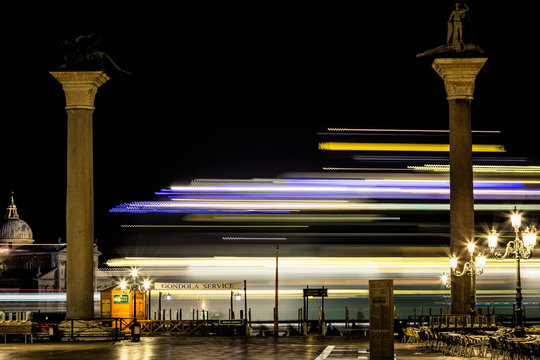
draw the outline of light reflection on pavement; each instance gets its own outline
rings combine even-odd
[[[133,342],[126,340],[115,342],[88,342],[36,343],[32,344],[16,343],[0,344],[0,359],[17,360],[15,359],[94,360],[114,359],[119,360],[161,360],[176,359],[189,360],[194,359],[201,360],[236,359],[240,360],[251,359],[307,360],[358,359],[368,359],[368,342],[366,338],[356,337],[317,337],[311,336],[306,338],[302,337],[253,337],[249,338],[237,337],[143,337],[140,342]],[[395,341],[395,351],[397,360],[460,359],[455,357],[443,356],[442,354],[425,350],[419,344],[405,344]]]

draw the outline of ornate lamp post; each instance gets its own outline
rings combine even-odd
[[[486,258],[484,255],[480,254],[475,255],[475,244],[471,242],[467,245],[470,256],[470,260],[465,263],[462,270],[460,271],[457,270],[458,262],[458,257],[454,254],[450,259],[450,264],[451,270],[453,275],[460,277],[466,275],[470,275],[470,302],[471,324],[473,321],[476,310],[475,287],[475,277],[481,275],[485,266],[486,262]]]
[[[130,294],[133,290],[133,319],[134,317],[132,328],[132,341],[138,341],[140,334],[140,325],[137,321],[137,315],[136,298],[137,292],[141,293],[145,293],[149,290],[151,285],[149,280],[138,278],[138,271],[135,267],[131,271],[131,277],[130,281],[122,280],[120,283],[120,289],[126,294]]]
[[[521,287],[520,260],[531,258],[533,248],[536,246],[536,228],[527,226],[521,233],[520,239],[521,215],[517,213],[517,208],[514,208],[514,212],[511,216],[511,221],[515,234],[515,239],[508,242],[505,249],[497,249],[498,235],[494,227],[488,237],[488,244],[492,257],[496,259],[504,259],[511,256],[515,257],[516,263],[516,323],[514,333],[517,337],[523,337],[525,333],[523,322],[522,296]],[[499,250],[504,251],[504,255],[497,251]]]

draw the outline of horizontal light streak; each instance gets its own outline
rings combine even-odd
[[[222,237],[223,240],[230,241],[249,241],[253,240],[258,241],[258,240],[263,241],[283,241],[287,240],[287,238],[281,237]]]
[[[288,221],[286,222],[303,221],[330,222],[339,222],[362,221],[366,222],[375,221],[395,221],[400,220],[400,217],[369,215],[364,216],[360,215],[351,215],[341,214],[343,215],[325,214],[302,215],[300,214],[278,215],[259,215],[251,214],[229,215],[197,214],[190,214],[185,219],[189,221],[245,221]]]
[[[0,293],[0,302],[17,302],[21,301],[36,302],[48,301],[49,302],[65,302],[67,298],[65,291],[60,293]],[[95,291],[93,297],[94,301],[100,301],[100,293]]]
[[[449,156],[429,156],[425,155],[421,156],[407,155],[366,155],[356,155],[352,156],[352,160],[360,161],[395,162],[414,162],[449,163]],[[474,156],[472,159],[473,163],[479,162],[500,163],[517,163],[515,162],[525,163],[528,159],[515,157],[505,157],[503,158]]]
[[[121,227],[126,228],[308,228],[308,225],[188,225],[166,224],[122,224]]]
[[[424,133],[449,133],[449,130],[443,130],[415,129],[369,129],[363,128],[365,129],[351,128],[328,128],[327,131],[353,131],[376,132],[401,132]],[[472,130],[471,133],[501,133],[501,131],[491,130]]]
[[[397,178],[384,179],[378,178],[313,178],[234,180],[196,180],[189,186],[173,186],[169,189],[162,189],[158,194],[165,195],[170,199],[166,201],[145,201],[122,204],[109,211],[113,213],[173,213],[198,214],[280,214],[287,218],[286,214],[303,211],[333,211],[424,210],[447,211],[448,204],[424,203],[399,203],[403,199],[416,199],[448,200],[450,192],[448,179],[419,178],[401,175]],[[475,180],[473,186],[474,199],[483,200],[540,200],[540,185],[540,180]],[[540,167],[503,167],[508,168],[532,169],[540,173]],[[387,203],[375,203],[368,200],[383,200]],[[493,210],[502,209],[497,205],[491,204]],[[438,170],[438,165],[425,165]],[[480,204],[476,209],[486,208],[484,204]],[[493,166],[485,169],[495,169],[501,167]],[[396,199],[396,203],[387,202]]]
[[[327,185],[340,185],[342,187],[352,188],[361,187],[406,187],[449,187],[450,180],[416,179],[381,179],[377,178],[373,179],[368,178],[358,179],[337,179],[300,178],[296,179],[286,179],[284,183],[299,185],[303,185],[307,188],[309,188],[307,185],[317,184],[323,191],[326,187],[321,187]],[[519,187],[523,186],[523,181],[501,181],[493,180],[487,181],[481,180],[477,180],[473,182],[475,187]],[[535,182],[540,183],[540,181]]]
[[[0,293],[0,302],[65,302],[67,298],[66,293]],[[177,300],[197,298],[198,299],[230,299],[230,290],[168,290],[167,292],[174,296],[171,301]],[[361,288],[357,289],[328,288],[328,296],[333,299],[338,298],[344,298],[358,296],[369,296],[369,290]],[[449,295],[451,290],[443,289],[435,289],[431,290],[421,289],[394,289],[394,295]],[[268,289],[247,289],[248,298],[272,298],[275,294],[274,290]],[[303,295],[303,289],[278,289],[278,295],[282,298],[292,298],[301,299]],[[515,296],[515,290],[496,290],[478,289],[476,293],[480,295]],[[533,290],[526,289],[521,291],[525,295],[532,295],[539,294],[540,290]],[[100,301],[100,292],[94,292],[93,301]]]
[[[198,299],[230,299],[230,290],[178,290],[174,289],[167,291],[177,300],[197,298]],[[327,288],[328,297],[333,299],[338,298],[346,298],[358,296],[369,296],[369,289],[355,289]],[[450,295],[450,289],[433,289],[429,290],[423,289],[393,289],[393,295]],[[270,289],[248,289],[248,298],[270,298],[275,295],[275,291]],[[278,296],[281,298],[292,298],[301,299],[303,296],[303,289],[278,289]],[[477,294],[482,295],[515,295],[515,290],[489,290],[477,290]],[[540,290],[523,290],[524,295],[530,295],[539,294]],[[321,299],[314,297],[312,299]]]
[[[389,269],[409,269],[413,271],[420,268],[431,268],[436,267],[449,268],[448,257],[412,257],[408,258],[400,257],[280,257],[279,262],[279,268],[315,267],[319,268],[324,267],[330,269],[343,267],[348,268],[368,269],[376,266]],[[183,267],[210,267],[214,266],[223,267],[244,267],[248,266],[259,267],[275,268],[275,257],[219,257],[197,258],[184,258],[126,257],[107,260],[107,265],[111,267],[168,267],[172,266]],[[511,259],[505,260],[494,260],[488,259],[486,267],[497,264],[497,268],[515,268],[515,261]],[[531,259],[526,262],[526,268],[540,268],[540,259]]]
[[[451,149],[449,144],[435,144],[413,143],[364,143],[342,142],[323,142],[319,143],[319,150],[341,151],[396,151],[419,152],[447,152]],[[472,152],[505,152],[504,145],[488,144],[472,144]]]
[[[540,166],[529,166],[507,165],[473,165],[473,172],[480,173],[502,173],[531,174],[540,174]],[[408,166],[407,168],[417,171],[446,172],[450,172],[450,166],[443,164],[426,164],[422,166]]]
[[[288,210],[296,209],[309,210],[359,211],[449,211],[449,203],[372,203],[366,202],[364,203],[330,204],[323,204],[311,206],[304,205],[302,206],[297,206],[293,202],[286,205]],[[474,211],[509,211],[513,209],[515,205],[506,203],[499,203],[497,204],[474,204]],[[207,225],[140,225],[125,225],[125,227],[207,227]],[[540,204],[519,204],[520,210],[529,211],[540,211]],[[184,209],[180,206],[172,207],[168,205],[162,205],[174,212],[182,213]],[[115,212],[134,212],[128,208],[118,209]],[[161,212],[160,205],[155,205],[155,212]],[[269,209],[262,204],[258,209]],[[141,210],[136,212],[145,213]],[[257,209],[253,205],[252,209]]]

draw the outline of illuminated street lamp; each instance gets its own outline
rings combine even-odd
[[[514,212],[511,216],[511,221],[515,234],[515,239],[508,242],[505,249],[496,249],[499,235],[493,227],[488,237],[488,244],[492,257],[496,259],[504,259],[511,256],[515,257],[516,263],[516,321],[514,333],[517,337],[523,337],[525,333],[523,322],[522,296],[521,287],[520,260],[531,258],[533,248],[536,246],[536,228],[527,226],[521,233],[520,239],[521,215],[517,212],[517,208],[514,208]],[[496,251],[504,251],[504,255]]]
[[[145,293],[150,290],[151,285],[149,280],[138,277],[138,271],[135,267],[131,271],[131,277],[130,281],[122,280],[120,283],[120,289],[126,294],[130,294],[133,290],[133,319],[134,317],[132,328],[132,341],[138,341],[140,334],[140,325],[137,321],[136,304],[136,295],[137,291],[140,293]]]
[[[449,288],[451,287],[449,280],[448,274],[444,273],[442,273],[440,279],[444,287]]]
[[[481,275],[485,266],[486,262],[486,257],[482,254],[475,254],[475,244],[472,242],[467,245],[470,256],[470,260],[465,263],[463,267],[462,271],[456,270],[458,265],[458,259],[455,254],[450,258],[450,264],[451,270],[453,275],[460,277],[460,276],[469,275],[470,277],[470,288],[471,324],[473,321],[476,309],[475,290],[475,277]]]

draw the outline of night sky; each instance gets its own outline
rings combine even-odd
[[[442,81],[431,68],[431,59],[417,59],[415,55],[446,42],[446,22],[454,4],[450,1],[324,3],[233,5],[168,8],[136,8],[132,5],[120,11],[100,7],[78,19],[49,10],[32,21],[29,16],[4,33],[3,80],[0,137],[3,165],[0,188],[0,206],[7,206],[13,189],[20,215],[33,228],[35,241],[42,243],[56,242],[65,233],[66,119],[64,94],[59,83],[47,72],[62,64],[60,41],[96,31],[103,39],[101,47],[121,67],[133,75],[110,71],[111,80],[100,88],[95,101],[94,126],[94,155],[96,239],[108,239],[108,210],[120,203],[152,199],[155,191],[173,184],[186,184],[196,178],[238,178],[275,177],[290,171],[319,171],[326,161],[317,149],[317,132],[332,127],[377,128],[448,129],[448,107]],[[508,154],[535,157],[538,151],[537,114],[538,72],[534,52],[538,42],[532,12],[518,3],[470,2],[474,37],[489,59],[477,79],[473,109],[473,130],[501,130]],[[83,14],[73,8],[72,16]]]

